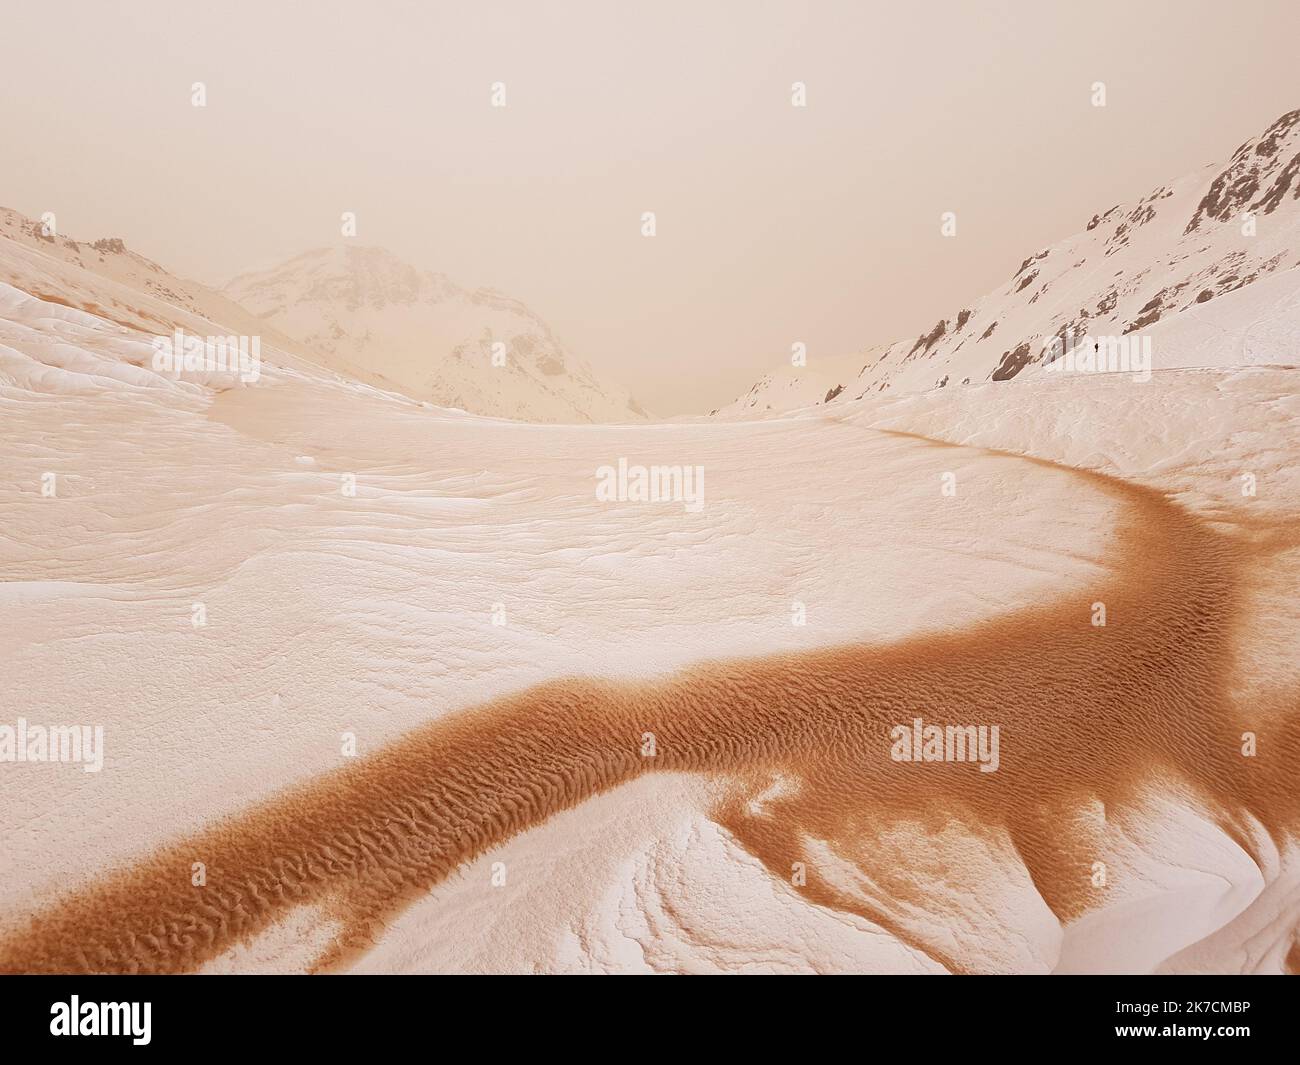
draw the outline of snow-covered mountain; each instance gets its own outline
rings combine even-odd
[[[598,422],[642,420],[646,414],[624,389],[597,379],[590,367],[565,349],[544,320],[519,301],[492,290],[468,291],[441,274],[418,270],[382,248],[349,245],[308,251],[274,268],[242,274],[223,289],[229,297],[319,354],[330,368],[420,399],[478,414],[539,422]]]
[[[148,334],[168,334],[178,327],[196,334],[257,334],[270,357],[315,364],[347,377],[421,400],[478,414],[536,422],[575,423],[645,420],[646,414],[623,388],[598,380],[589,366],[566,351],[545,322],[521,302],[491,291],[468,292],[441,275],[419,272],[379,248],[347,248],[304,253],[275,269],[242,275],[221,291],[177,276],[115,238],[81,242],[16,211],[0,207],[0,280],[41,300],[86,312]]]
[[[745,395],[716,414],[774,412],[854,399],[869,393],[923,391],[938,387],[1005,381],[1025,373],[1040,373],[1055,361],[1052,338],[1061,338],[1060,351],[1070,348],[1070,337],[1128,337],[1150,343],[1152,369],[1300,362],[1293,340],[1300,330],[1300,117],[1299,108],[1279,118],[1263,134],[1242,144],[1226,163],[1205,167],[1130,204],[1114,206],[1094,216],[1079,233],[1026,257],[1004,286],[938,320],[928,331],[863,354],[859,372],[830,382],[821,367],[809,387],[795,384],[801,371],[787,367],[767,377]]]

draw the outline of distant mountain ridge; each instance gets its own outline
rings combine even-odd
[[[305,252],[273,268],[241,274],[224,287],[223,294],[320,355],[331,368],[369,380],[376,379],[415,398],[479,414],[540,422],[641,421],[647,416],[625,389],[599,380],[589,365],[566,350],[547,323],[521,301],[489,289],[469,291],[442,274],[419,270],[384,249],[350,244]]]

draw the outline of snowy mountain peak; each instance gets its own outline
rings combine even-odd
[[[419,271],[383,247],[349,245],[311,249],[269,270],[248,272],[232,280],[225,288],[230,294],[245,294],[260,303],[254,309],[263,314],[278,314],[281,308],[304,302],[344,306],[354,310],[366,306],[378,309],[391,305],[408,305],[419,302],[435,303],[455,295],[458,290],[442,275]]]
[[[491,289],[467,290],[440,273],[419,270],[383,248],[349,244],[305,252],[275,267],[239,275],[222,290],[230,298],[312,349],[332,368],[424,400],[485,415],[545,422],[638,421],[646,416],[624,389],[598,381],[590,367],[567,351],[546,322],[522,302]]]

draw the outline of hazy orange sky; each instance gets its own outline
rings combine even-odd
[[[1026,255],[1080,228],[1092,214],[1228,154],[1300,100],[1295,53],[1300,17],[1296,0],[1048,3],[538,2],[140,2],[5,3],[2,204],[35,216],[52,209],[63,232],[83,240],[114,235],[178,273],[212,283],[340,239],[340,212],[358,213],[358,237],[469,286],[490,285],[522,299],[551,323],[567,346],[661,414],[704,411],[732,400],[804,341],[810,364],[922,330],[1007,278]],[[940,237],[939,217],[957,211],[958,237]],[[657,212],[658,236],[640,236],[641,212]],[[208,107],[191,107],[192,82],[206,82]],[[806,82],[808,107],[791,107],[792,82]],[[1092,82],[1106,82],[1107,107],[1090,106]],[[506,83],[506,108],[488,105],[494,81]]]

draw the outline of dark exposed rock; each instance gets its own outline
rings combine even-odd
[[[1128,245],[1128,236],[1129,224],[1127,221],[1120,224],[1113,235],[1107,242],[1104,254],[1109,257]]]
[[[1280,205],[1288,189],[1295,183],[1295,198],[1300,199],[1300,163],[1300,152],[1291,160],[1276,177],[1271,187],[1252,208],[1260,213],[1269,214]]]
[[[946,333],[946,321],[941,319],[929,333],[919,337],[907,356],[908,359],[912,358],[919,350],[923,353],[928,352],[933,345]]]
[[[1140,310],[1139,317],[1130,323],[1124,330],[1125,335],[1153,324],[1161,319],[1163,292],[1150,299]]]
[[[828,403],[843,392],[844,386],[842,385],[838,385],[829,390],[824,398],[823,402]]]
[[[1024,260],[1013,276],[1013,280],[1026,270],[1030,265],[1043,259],[1049,254],[1050,249],[1046,249],[1036,254],[1031,256]]]
[[[1108,220],[1120,209],[1120,205],[1116,205],[1102,214],[1096,215],[1090,220],[1086,227],[1087,231],[1091,231],[1104,222]]]
[[[1260,156],[1270,156],[1276,154],[1282,140],[1294,126],[1300,123],[1300,109],[1296,109],[1283,115],[1268,128],[1260,139],[1255,150],[1256,154]]]
[[[992,380],[997,381],[1009,380],[1015,376],[1031,361],[1031,344],[1027,341],[1022,343],[1012,351],[1005,352],[998,366],[992,374]]]
[[[1234,291],[1252,284],[1258,277],[1258,272],[1252,272],[1244,277],[1239,279],[1235,277],[1228,279],[1223,279],[1220,283],[1223,293]],[[1229,288],[1229,281],[1232,282]]]
[[[1198,228],[1203,217],[1225,222],[1231,217],[1235,209],[1245,206],[1258,190],[1259,184],[1257,175],[1251,174],[1233,177],[1230,171],[1226,171],[1217,178],[1199,205],[1184,233],[1190,232]]]
[[[1248,140],[1234,155],[1228,166],[1214,180],[1185,228],[1184,233],[1192,233],[1207,219],[1223,222],[1248,206],[1257,194],[1263,182],[1272,176],[1278,162],[1277,157],[1282,141],[1300,121],[1300,108],[1279,117],[1256,143],[1252,152]],[[1275,209],[1300,171],[1300,154],[1274,175],[1271,187],[1251,209],[1268,213]]]

